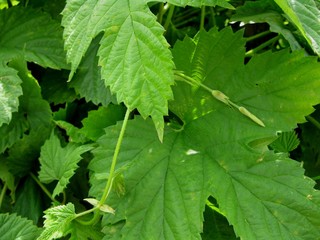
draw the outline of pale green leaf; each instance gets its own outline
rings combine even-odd
[[[100,107],[99,109],[90,111],[89,110],[88,117],[82,120],[83,128],[80,129],[80,133],[84,135],[88,138],[94,141],[95,141],[101,136],[104,134],[104,128],[108,127],[108,126],[116,124],[116,122],[122,120],[124,117],[125,112],[125,108],[123,106],[119,105],[110,105],[106,107]]]
[[[101,0],[77,1],[72,0],[67,2],[66,7],[63,12],[63,19],[62,24],[65,28],[64,32],[65,44],[67,51],[67,58],[71,63],[71,77],[79,65],[93,38],[103,31],[105,32],[100,43],[101,45],[98,51],[102,77],[105,81],[106,86],[110,86],[111,92],[116,93],[118,102],[124,102],[127,107],[131,110],[137,108],[141,115],[145,118],[150,115],[154,122],[161,140],[164,126],[163,115],[168,114],[168,106],[167,101],[172,98],[172,94],[170,86],[173,84],[173,64],[171,60],[171,55],[168,49],[168,44],[162,34],[164,31],[161,25],[156,21],[156,17],[151,13],[145,1],[120,1],[114,0],[106,2]]]
[[[43,66],[60,69],[61,68],[68,68],[65,58],[65,54],[63,48],[62,33],[62,29],[59,22],[52,20],[48,14],[31,8],[25,8],[17,6],[7,9],[0,10],[0,48],[5,48],[15,50],[19,50],[24,56],[27,61],[31,61]]]
[[[15,215],[17,214],[0,214],[0,233],[1,239],[7,239],[9,240],[14,239],[33,240],[37,238],[40,234],[40,229],[35,225],[33,225],[32,221],[25,218],[20,218],[22,217]]]
[[[166,2],[179,6],[183,6],[183,7],[187,5],[195,7],[208,6],[219,6],[230,9],[234,9],[234,7],[230,4],[228,0],[170,0]]]
[[[289,19],[291,21],[295,24],[316,54],[320,55],[320,10],[318,9],[314,0],[274,0],[282,9]]]
[[[74,175],[75,171],[78,167],[78,162],[82,159],[81,154],[90,150],[94,147],[88,144],[86,145],[78,145],[71,143],[64,147],[65,148],[61,147],[60,140],[52,133],[50,137],[41,148],[40,159],[41,169],[40,167],[39,177],[40,181],[44,183],[49,183],[55,180],[59,180],[53,192],[53,197],[61,193],[65,188],[69,182],[69,179]]]
[[[62,205],[48,209],[44,212],[45,214],[44,219],[45,217],[44,226],[45,229],[37,240],[47,240],[56,239],[66,235],[71,229],[71,223],[72,221],[76,216],[74,205],[71,203],[66,204],[68,205]]]
[[[11,68],[7,67],[5,62],[1,62],[0,65],[0,128],[4,123],[7,124],[11,121],[12,117],[12,112],[17,112],[18,110],[19,102],[18,97],[22,95],[21,81],[19,77],[17,75],[17,71]]]

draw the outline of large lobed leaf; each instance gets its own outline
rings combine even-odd
[[[62,192],[69,182],[69,179],[73,176],[75,171],[78,167],[77,163],[82,159],[81,154],[90,150],[94,147],[88,144],[86,145],[78,145],[70,143],[62,149],[60,142],[57,136],[52,133],[50,137],[41,148],[40,161],[41,166],[39,176],[40,181],[45,183],[49,183],[55,180],[59,180],[53,192],[53,197],[54,197]]]
[[[172,50],[177,68],[203,84],[222,91],[238,104],[245,106],[265,122],[266,128],[259,126],[236,110],[230,108],[213,98],[209,92],[179,82],[174,88],[175,100],[171,105],[171,110],[185,122],[184,127],[176,132],[167,128],[163,144],[158,142],[150,121],[144,121],[140,118],[130,121],[122,145],[116,172],[118,176],[123,176],[123,183],[116,178],[115,185],[125,189],[120,192],[115,188],[107,202],[116,212],[115,216],[104,216],[104,232],[108,232],[115,240],[120,236],[126,239],[200,239],[204,206],[209,195],[215,197],[221,210],[233,226],[237,235],[244,239],[320,239],[320,192],[314,189],[314,182],[303,175],[303,169],[299,164],[284,156],[268,150],[267,146],[276,136],[277,131],[286,131],[295,127],[297,122],[304,122],[304,116],[313,111],[312,106],[320,101],[316,94],[320,89],[318,64],[314,58],[305,56],[298,52],[290,54],[285,51],[277,53],[266,53],[252,59],[245,67],[238,57],[245,52],[239,46],[243,41],[241,35],[227,29],[220,32],[213,30],[208,33],[202,31],[193,39],[187,38]],[[105,170],[109,168],[120,129],[120,124],[106,129],[106,134],[98,139],[99,147],[93,151],[95,157],[88,166],[92,173],[90,180],[92,187],[89,193],[96,198],[100,198],[108,176]],[[200,46],[200,41],[203,46],[219,46],[234,54],[224,54],[218,47],[207,48]],[[193,103],[186,104],[191,98]]]
[[[200,239],[200,233],[202,229],[202,213],[208,196],[213,195],[220,205],[220,209],[234,226],[237,234],[244,239],[276,239],[283,237],[290,239],[297,239],[308,236],[304,239],[317,239],[320,235],[318,230],[320,223],[319,192],[313,189],[314,182],[303,176],[303,170],[299,164],[289,159],[265,150],[260,151],[249,148],[248,143],[256,137],[255,133],[260,127],[241,120],[241,116],[229,109],[221,109],[220,112],[211,113],[198,119],[187,125],[183,131],[178,133],[169,130],[165,135],[163,145],[158,142],[150,121],[145,122],[141,119],[135,119],[129,123],[119,158],[118,171],[122,171],[124,177],[125,195],[117,195],[115,191],[107,203],[117,210],[114,218],[107,217],[105,228],[114,228],[110,224],[125,220],[125,224],[119,231],[124,239]],[[99,139],[100,147],[94,151],[95,157],[89,167],[93,172],[91,179],[92,186],[91,194],[98,198],[103,190],[106,178],[105,169],[109,167],[113,152],[107,148],[115,145],[120,126],[115,126],[107,129],[107,134]],[[230,116],[231,120],[226,123],[225,116]],[[116,239],[119,232],[113,230]],[[299,222],[291,221],[299,218]],[[268,137],[268,132],[263,135]]]
[[[163,28],[156,20],[155,16],[151,13],[145,1],[115,1],[117,0],[107,1],[97,0],[81,1],[69,0],[63,12],[63,19],[62,24],[65,28],[64,35],[68,61],[71,62],[71,73],[70,77],[72,77],[80,63],[81,59],[85,54],[93,38],[97,36],[100,32],[104,31],[105,33],[100,42],[101,45],[98,51],[102,77],[105,81],[106,86],[110,86],[111,92],[116,93],[119,102],[124,102],[127,107],[132,110],[137,108],[143,117],[151,116],[154,122],[161,140],[164,126],[163,115],[167,115],[168,109],[167,101],[172,98],[172,92],[169,86],[173,84],[173,65],[167,43],[163,35]]]

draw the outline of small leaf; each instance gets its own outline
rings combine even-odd
[[[299,139],[294,131],[290,131],[292,132],[284,132],[280,133],[278,138],[271,144],[270,143],[271,148],[278,152],[288,153],[292,151],[296,148],[297,148],[300,142]]]
[[[0,214],[0,235],[2,239],[15,239],[32,240],[36,239],[40,234],[41,229],[38,229],[36,225],[33,225],[32,221],[25,218],[20,218],[22,217],[15,215],[17,214]]]
[[[106,204],[104,204],[99,207],[99,208],[102,212],[114,214],[115,212],[115,210],[113,208]],[[88,202],[95,207],[99,204],[99,201],[93,198],[87,198],[83,199],[83,200]]]
[[[66,204],[68,205],[63,205],[51,208],[44,211],[45,215],[44,227],[45,229],[37,240],[47,240],[56,239],[65,236],[71,229],[71,223],[72,221],[76,216],[74,205],[71,203]]]
[[[40,167],[39,177],[40,181],[44,183],[49,183],[55,180],[59,180],[53,192],[53,197],[54,197],[62,192],[69,182],[69,179],[73,176],[75,171],[78,167],[77,163],[82,159],[81,156],[84,152],[90,151],[94,147],[90,144],[77,146],[76,144],[69,143],[65,148],[61,147],[59,139],[52,133],[50,137],[41,148],[40,159],[41,169]]]

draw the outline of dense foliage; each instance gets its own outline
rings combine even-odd
[[[173,0],[167,1],[131,0],[30,0],[12,1],[0,0],[0,239],[149,239],[311,239],[320,239],[320,193],[315,182],[320,178],[319,158],[320,116],[316,108],[320,101],[320,66],[318,60],[320,53],[320,13],[317,0]]]

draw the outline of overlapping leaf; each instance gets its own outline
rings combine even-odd
[[[61,68],[68,68],[65,59],[65,54],[63,49],[62,30],[59,23],[51,19],[49,15],[31,8],[14,7],[7,9],[2,9],[0,12],[0,48],[20,51],[24,56],[27,61],[35,62],[43,66],[60,69]]]
[[[319,23],[320,15],[320,10],[318,9],[314,0],[284,0],[286,1],[280,0],[274,0],[282,9],[287,16],[288,16],[289,20],[295,24],[305,38],[316,54],[320,55],[320,27]]]
[[[66,147],[62,148],[59,139],[52,133],[50,137],[41,148],[41,153],[40,160],[41,168],[39,174],[39,180],[45,183],[49,183],[55,180],[59,180],[53,192],[53,197],[61,193],[67,185],[69,183],[69,179],[73,176],[75,171],[78,167],[77,163],[82,159],[81,154],[92,149],[94,147],[91,145],[81,145],[79,146],[75,144],[69,143]]]
[[[37,226],[33,225],[32,221],[25,218],[21,218],[21,217],[14,214],[8,215],[10,214],[0,214],[0,234],[2,239],[18,239],[33,240],[37,238],[40,234],[40,229],[37,228]]]
[[[100,43],[101,45],[98,52],[101,69],[101,73],[106,85],[110,86],[111,92],[116,93],[119,102],[124,102],[129,109],[137,108],[143,117],[151,116],[154,122],[160,138],[162,138],[162,130],[164,125],[163,116],[168,113],[167,101],[172,98],[172,93],[170,87],[173,83],[173,75],[172,73],[173,65],[167,43],[163,35],[163,28],[156,20],[155,16],[151,13],[145,1],[118,1],[114,0],[105,2],[100,0],[78,1],[71,0],[67,2],[66,7],[63,12],[63,19],[62,23],[64,27],[65,46],[67,50],[67,58],[71,63],[71,77],[80,63],[81,59],[86,52],[93,38],[103,31],[105,32]]]

